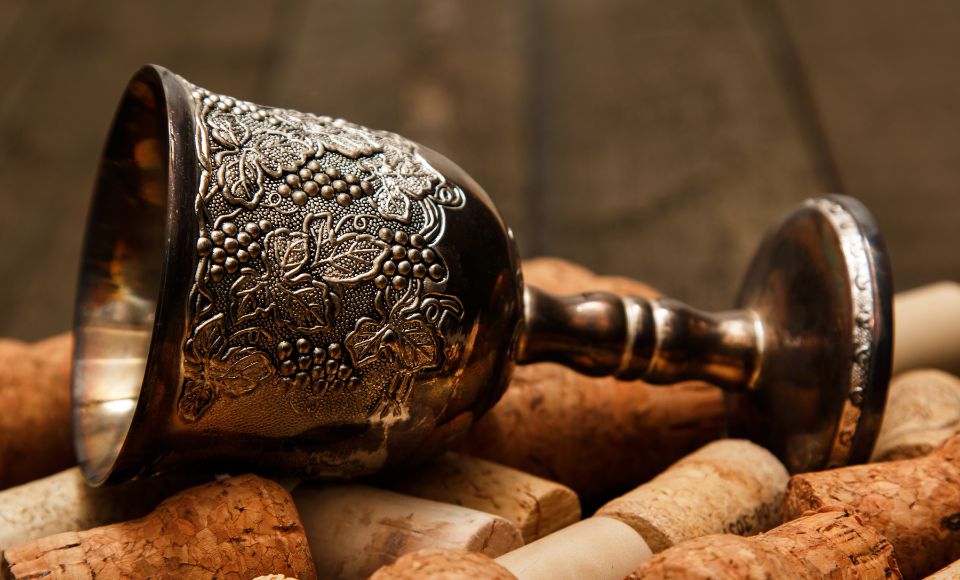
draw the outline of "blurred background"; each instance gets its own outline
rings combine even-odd
[[[94,0],[0,0],[0,233],[0,335],[36,340],[69,327],[84,223],[99,151],[126,80],[145,62],[161,64],[214,91],[264,103],[331,115],[402,133],[455,159],[487,189],[516,234],[523,256],[554,255],[577,261],[599,272],[634,276],[701,308],[729,307],[751,254],[767,228],[806,195],[841,191],[860,197],[872,209],[886,235],[898,290],[960,275],[960,19],[960,3],[950,0],[898,1],[650,0],[354,0],[205,2],[178,0],[148,3]]]

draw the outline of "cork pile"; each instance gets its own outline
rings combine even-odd
[[[960,361],[960,345],[937,344],[938,354],[898,360],[880,439],[869,464],[790,476],[775,455],[746,440],[724,439],[724,400],[718,388],[697,382],[664,387],[585,377],[550,363],[519,368],[505,396],[476,426],[459,448],[425,465],[356,482],[332,483],[270,479],[263,474],[173,474],[115,487],[89,488],[73,463],[69,423],[69,335],[31,344],[0,340],[0,405],[17,411],[0,413],[0,578],[100,578],[373,579],[874,578],[960,578],[960,420],[960,379],[949,373]],[[657,292],[635,281],[600,276],[560,260],[540,259],[524,264],[525,280],[563,294],[595,289],[654,297]],[[898,302],[898,315],[910,329],[911,318],[927,299]],[[957,309],[960,286],[943,285],[936,296]]]

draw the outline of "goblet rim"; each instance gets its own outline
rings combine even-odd
[[[82,254],[73,327],[75,338],[71,382],[74,446],[84,478],[93,486],[135,478],[160,458],[168,431],[161,408],[171,405],[177,393],[169,386],[179,384],[182,362],[181,347],[186,330],[187,291],[171,291],[176,287],[188,287],[195,248],[193,214],[188,197],[177,192],[193,190],[198,175],[193,153],[195,128],[189,89],[178,76],[161,66],[149,64],[140,68],[126,85],[109,131],[94,186]],[[142,368],[138,382],[128,375],[123,382],[132,390],[122,399],[100,400],[97,396],[118,386],[108,375],[98,384],[91,384],[90,368],[103,361],[96,356],[107,354],[90,334],[99,321],[90,312],[99,292],[128,292],[123,283],[144,283],[120,256],[124,240],[142,235],[133,229],[144,226],[157,228],[152,233],[156,251],[149,253],[160,276],[145,282],[153,296],[120,296],[117,302],[145,299],[142,309],[153,313],[137,321],[138,332],[150,338],[145,347],[141,344],[131,366]],[[162,191],[148,191],[156,197],[142,202],[140,206],[162,203],[162,224],[145,224],[146,219],[136,213],[121,215],[110,205],[129,198],[134,192],[117,190],[118,173],[128,169],[111,157],[112,147],[130,148],[130,163],[150,163],[150,148],[122,142],[132,136],[124,131],[147,131],[143,138],[159,141],[163,165],[155,168],[164,182]],[[112,228],[117,228],[110,280],[104,277],[102,259]],[[136,106],[142,106],[153,127],[145,127],[132,119]],[[98,432],[109,419],[116,423],[107,427],[107,443],[98,440]],[[122,335],[111,337],[113,351],[121,350]],[[118,416],[109,418],[111,404]]]

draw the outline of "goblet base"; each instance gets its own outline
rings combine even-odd
[[[760,442],[778,455],[792,472],[819,470],[868,460],[881,424],[891,370],[893,326],[892,283],[884,248],[876,223],[861,203],[844,195],[812,199],[786,217],[768,236],[756,254],[744,280],[738,300],[739,307],[757,314],[763,334],[759,339],[760,362],[755,381],[747,391],[727,393],[730,433]]]

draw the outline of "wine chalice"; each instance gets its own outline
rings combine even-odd
[[[135,478],[190,464],[238,464],[321,477],[351,477],[431,456],[456,443],[505,390],[514,365],[553,360],[582,372],[664,384],[700,378],[728,390],[730,431],[769,446],[794,472],[866,460],[877,435],[890,373],[892,322],[890,271],[882,242],[868,211],[852,197],[832,196],[808,200],[776,226],[758,251],[744,281],[736,310],[709,315],[669,299],[624,298],[600,292],[562,298],[523,284],[513,236],[480,186],[448,159],[401,136],[336,119],[254,104],[207,91],[158,66],[139,70],[123,96],[102,157],[83,253],[75,321],[74,438],[83,473],[94,484]]]

